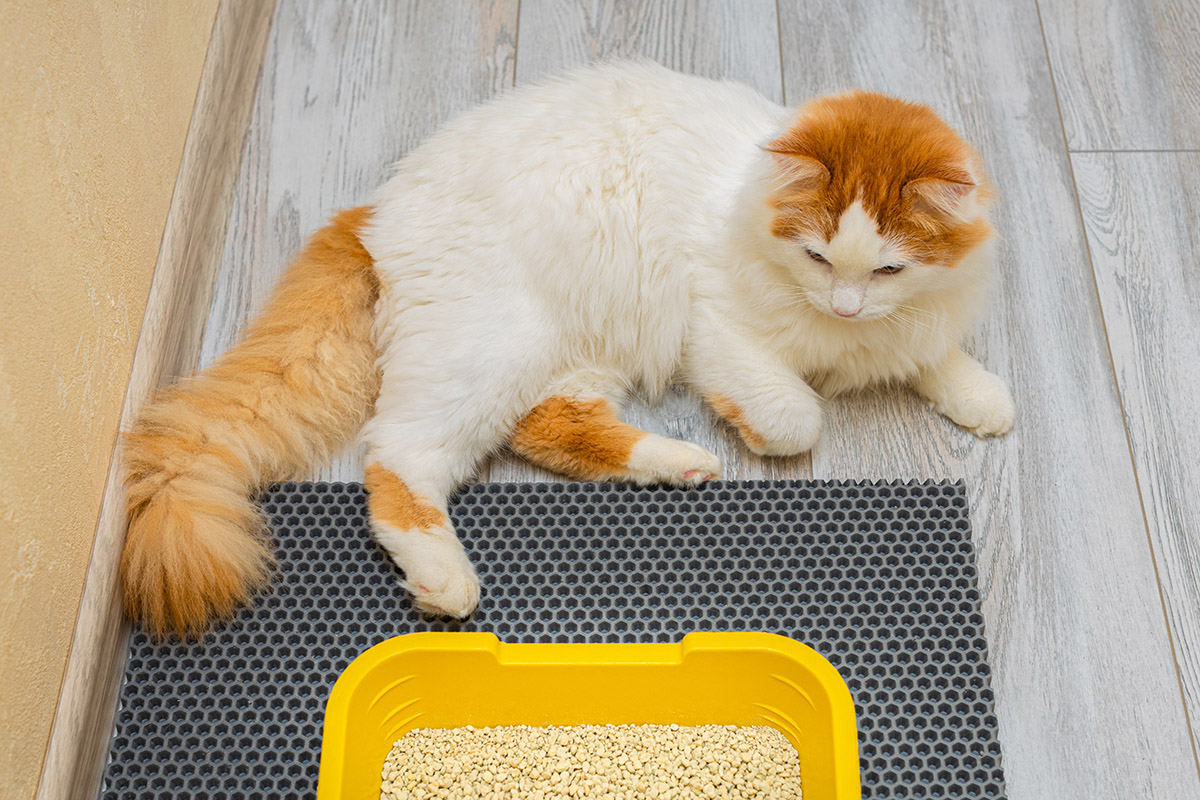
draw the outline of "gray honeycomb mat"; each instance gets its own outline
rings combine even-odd
[[[279,569],[271,592],[199,644],[154,644],[138,631],[133,637],[102,794],[106,798],[302,798],[316,795],[324,702],[340,671],[359,653],[390,636],[419,630],[485,630],[507,641],[675,641],[692,630],[762,630],[786,635],[813,646],[837,667],[851,689],[857,708],[864,798],[1005,797],[965,492],[961,483],[719,482],[697,490],[642,489],[606,484],[485,484],[464,490],[450,512],[485,588],[480,608],[468,624],[425,621],[414,612],[397,584],[397,573],[366,531],[364,492],[358,484],[284,483],[262,498],[276,538]]]

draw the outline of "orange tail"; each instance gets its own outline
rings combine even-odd
[[[360,208],[343,211],[313,236],[288,270],[263,313],[249,325],[243,340],[207,369],[166,390],[143,409],[132,430],[125,435],[123,469],[130,520],[121,566],[126,609],[154,635],[199,636],[215,618],[227,616],[267,582],[272,562],[264,522],[249,496],[265,483],[292,478],[329,456],[358,430],[371,412],[379,385],[371,333],[378,284],[372,260],[356,236],[372,209]]]

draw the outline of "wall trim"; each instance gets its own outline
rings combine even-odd
[[[121,430],[127,429],[144,401],[162,384],[197,367],[204,328],[220,263],[229,217],[274,13],[275,0],[222,0],[217,10],[136,349],[121,417]],[[36,796],[37,800],[95,800],[100,789],[128,647],[129,625],[122,610],[118,588],[118,565],[126,528],[124,493],[118,477],[116,452],[114,448],[77,618]]]

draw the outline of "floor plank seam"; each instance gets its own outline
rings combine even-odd
[[[775,0],[777,39],[777,53],[778,57],[781,89],[781,104],[787,106],[786,72],[784,63],[782,33],[783,28],[782,21],[782,13],[780,7],[780,0]]]
[[[1069,154],[1102,154],[1125,153],[1168,154],[1171,153],[1200,153],[1200,149],[1190,149],[1186,148],[1174,149],[1132,149],[1122,148],[1120,149],[1068,149]]]
[[[1200,756],[1188,706],[1182,670],[1171,624],[1171,620],[1158,564],[1158,555],[1155,549],[1132,440],[1126,407],[1114,358],[1090,241],[1087,234],[1086,219],[1081,206],[1072,153],[1089,151],[1071,151],[1069,144],[1052,61],[1046,36],[1039,0],[1034,0],[1035,7],[1054,99],[1060,125],[1061,140],[1067,156],[1066,160],[1087,259],[1093,281],[1096,303],[1121,416],[1146,537],[1163,615],[1163,620],[1174,666],[1181,704],[1197,772],[1200,776]],[[1090,151],[1095,152],[1123,152],[1119,151]]]
[[[523,4],[523,0],[517,0],[513,37],[513,54],[512,77],[511,88],[515,89],[518,84],[520,49],[521,12]]]

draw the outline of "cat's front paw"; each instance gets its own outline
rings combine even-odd
[[[710,395],[707,399],[716,412],[735,427],[748,449],[759,455],[788,457],[809,451],[818,441],[822,427],[822,410],[819,402],[812,393],[793,392],[777,394],[765,394],[743,407],[722,396]]]
[[[801,406],[790,408],[788,415],[780,415],[756,431],[749,433],[742,431],[743,438],[749,448],[758,455],[782,457],[789,457],[810,451],[817,444],[822,428],[822,411],[816,403],[806,403]]]
[[[721,463],[718,457],[703,448],[689,442],[649,434],[635,444],[629,458],[627,466],[630,479],[640,484],[651,484],[664,483],[679,486],[692,487],[721,477]]]
[[[1011,431],[1015,420],[1015,404],[1010,391],[1001,378],[989,372],[980,370],[970,381],[959,387],[954,396],[940,404],[938,410],[960,426],[981,438],[1005,435]]]

